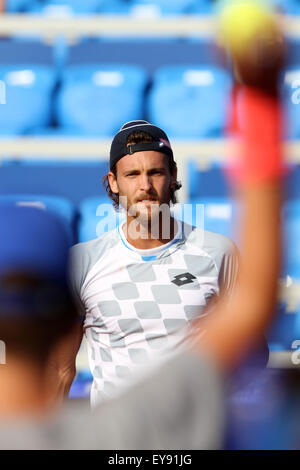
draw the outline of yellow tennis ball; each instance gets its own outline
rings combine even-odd
[[[219,38],[222,44],[230,49],[232,53],[240,53],[246,50],[253,40],[259,35],[260,39],[267,40],[274,36],[278,29],[276,19],[270,8],[263,2],[256,0],[229,0],[224,2],[224,6],[219,15]]]

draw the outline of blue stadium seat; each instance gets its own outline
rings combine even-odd
[[[107,196],[102,197],[96,196],[83,200],[79,206],[78,241],[83,242],[91,240],[101,236],[105,233],[113,229],[125,220],[125,214],[116,212],[114,209],[110,200]]]
[[[215,4],[218,3],[213,0],[195,0],[192,9],[192,13],[195,14],[205,15],[208,14],[213,14],[215,10]]]
[[[24,35],[21,40],[15,36],[12,38],[1,38],[0,45],[0,66],[12,67],[21,66],[26,69],[29,67],[38,65],[43,66],[53,67],[55,64],[53,53],[53,47],[35,39],[36,40],[28,39],[24,40]]]
[[[189,198],[217,197],[218,198],[228,197],[230,193],[230,189],[226,178],[224,172],[222,164],[216,161],[211,164],[208,168],[204,169],[199,168],[199,166],[196,161],[192,160],[187,162],[187,173]]]
[[[40,160],[28,160],[18,161],[4,160],[0,168],[0,195],[19,194],[46,194],[50,196],[56,196],[68,199],[75,205],[84,199],[96,195],[94,194],[104,195],[105,191],[101,183],[101,179],[108,171],[108,162],[106,161],[73,160],[75,161],[53,160],[42,159]]]
[[[294,341],[300,339],[300,310],[299,306],[295,311],[287,311],[286,304],[281,302],[277,307],[275,316],[266,334],[266,337],[269,345],[270,351],[276,352],[280,351],[291,350]]]
[[[287,171],[283,181],[283,187],[284,195],[286,200],[300,199],[300,165],[294,163],[290,163],[287,167]]]
[[[174,207],[174,213],[175,217],[188,223],[208,231],[222,234],[233,239],[235,238],[234,227],[235,206],[232,200],[224,198],[203,198],[199,199],[191,199],[185,204],[179,204]]]
[[[67,199],[59,197],[45,195],[27,194],[12,194],[10,195],[0,195],[0,205],[4,205],[12,203],[17,205],[30,206],[36,207],[45,210],[53,212],[63,221],[65,227],[69,237],[71,246],[75,241],[74,232],[75,208],[73,204]]]
[[[9,11],[28,11],[45,15],[62,16],[92,13],[117,14],[137,15],[142,16],[150,16],[197,13],[204,14],[212,12],[213,0],[120,0],[32,0],[28,2],[25,0],[8,0]]]
[[[35,0],[6,0],[5,3],[5,8],[8,13],[14,13],[23,12],[30,8],[31,4],[35,2]]]
[[[113,37],[113,34],[109,39],[106,35],[100,39],[92,39],[81,41],[69,47],[67,65],[69,66],[95,64],[116,64],[124,62],[124,57],[126,57],[126,64],[136,65],[137,63],[146,70],[150,76],[160,67],[168,65],[181,65],[183,56],[186,64],[198,66],[203,63],[206,67],[210,64],[215,64],[217,59],[217,54],[216,49],[212,41],[207,39],[189,40],[183,40],[177,37],[157,38],[148,37],[138,41],[132,37],[128,38]]]
[[[51,109],[52,93],[55,83],[55,73],[52,68],[45,66],[20,66],[0,65],[0,135],[10,134],[15,135],[29,133],[33,127],[38,125],[42,126],[46,126],[50,123],[51,117]]]
[[[165,0],[132,0],[131,5],[130,13],[133,14],[145,16],[175,15],[186,14],[191,12],[195,0],[171,0],[173,1]]]
[[[298,38],[296,37],[288,37],[290,38],[286,38],[287,48],[286,55],[287,53],[286,62],[286,69],[293,68],[298,68],[299,70],[300,60],[300,42]]]
[[[283,243],[284,248],[283,253],[283,276],[289,276],[293,279],[300,280],[300,242],[299,244],[300,236],[300,202],[299,198],[294,200],[291,200],[285,203],[282,212]]]
[[[32,1],[28,9],[32,13],[36,13],[45,15],[50,16],[56,16],[60,17],[64,16],[68,16],[97,13],[102,0],[41,0],[40,0]]]
[[[300,136],[300,67],[298,66],[285,71],[283,79],[282,94],[286,117],[287,122],[285,130],[285,134],[288,139],[298,139]]]
[[[278,9],[281,12],[290,15],[299,15],[300,13],[300,1],[298,0],[272,0],[274,4]]]
[[[88,399],[90,396],[90,392],[93,380],[93,377],[89,369],[83,369],[79,371],[78,371],[74,380],[71,386],[68,397],[70,399]]]
[[[211,66],[189,66],[170,66],[159,69],[154,76],[153,86],[149,96],[148,111],[150,121],[163,128],[170,137],[187,138],[209,138],[222,136],[225,124],[227,105],[232,83],[230,76],[226,71],[220,68]]]
[[[100,13],[104,14],[115,15],[113,14],[120,15],[128,15],[130,14],[131,4],[131,0],[100,0],[100,2],[99,9]]]
[[[73,138],[80,137],[80,139],[89,138],[82,130],[71,128],[63,127],[65,128],[57,127],[39,127],[35,128],[31,131],[31,135],[34,136],[43,137],[48,139],[51,138],[56,139],[60,138],[64,139],[70,137],[68,138]]]
[[[192,13],[195,4],[195,0],[119,0],[102,0],[100,7],[100,11],[104,13],[115,14],[124,14],[145,17],[155,17],[163,15],[170,15],[187,14]],[[206,3],[210,0],[200,0],[201,3]]]
[[[147,75],[141,67],[121,65],[89,65],[85,66],[71,66],[66,69],[63,78],[62,88],[59,94],[57,104],[57,120],[60,126],[77,129],[86,133],[99,136],[111,136],[116,133],[124,122],[136,119],[141,119],[143,115],[143,107],[144,93],[147,81]]]

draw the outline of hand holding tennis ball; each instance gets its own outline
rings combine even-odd
[[[219,22],[220,38],[224,45],[228,47],[233,54],[238,53],[245,52],[253,40],[259,35],[262,39],[269,40],[278,33],[278,26],[275,17],[270,8],[266,6],[265,2],[257,0],[226,0],[223,4],[219,17]]]
[[[249,85],[263,87],[270,90],[276,88],[278,76],[278,74],[282,67],[284,59],[284,43],[278,20],[275,14],[265,1],[261,0],[226,0],[222,3],[222,7],[219,16],[219,40],[221,47],[226,49],[230,53],[234,66],[236,79],[241,82]]]

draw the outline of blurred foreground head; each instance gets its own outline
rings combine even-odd
[[[0,208],[0,340],[4,342],[6,347],[6,360],[8,364],[10,356],[43,364],[54,345],[74,326],[75,318],[75,311],[73,307],[67,283],[67,269],[69,245],[67,235],[61,221],[53,214],[37,208],[9,205]]]

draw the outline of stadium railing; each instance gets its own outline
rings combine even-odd
[[[27,35],[31,36],[36,35],[45,38],[49,41],[59,35],[66,37],[73,41],[77,37],[98,37],[102,35],[107,35],[137,37],[143,37],[149,35],[152,37],[168,37],[172,36],[183,37],[191,37],[193,36],[215,38],[216,28],[216,21],[214,15],[187,15],[160,17],[151,18],[119,15],[104,15],[98,14],[90,16],[60,17],[53,17],[18,13],[14,14],[6,13],[1,15],[0,36]],[[281,19],[283,30],[288,37],[300,38],[299,16],[286,15],[282,15]]]

